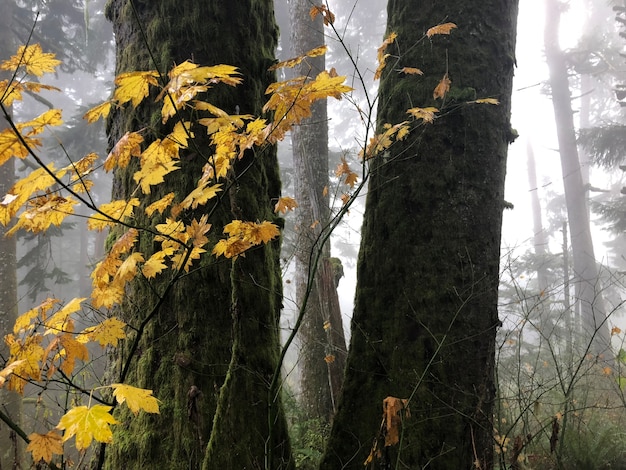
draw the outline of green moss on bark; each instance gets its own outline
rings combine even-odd
[[[380,427],[384,397],[411,398],[411,416],[405,423],[401,446],[387,447],[369,468],[404,468],[471,469],[478,460],[482,469],[492,468],[492,408],[495,397],[493,376],[499,265],[500,232],[509,123],[516,8],[516,1],[424,1],[417,10],[409,0],[391,0],[388,5],[388,30],[398,32],[399,62],[385,71],[380,89],[379,124],[405,121],[407,108],[415,106],[436,106],[444,112],[434,123],[415,130],[405,141],[392,145],[384,159],[373,160],[358,267],[358,283],[344,393],[321,469],[362,468]],[[421,40],[423,33],[442,19],[442,15],[459,26],[450,35]],[[446,72],[453,86],[445,101],[433,99],[433,89]],[[405,66],[418,67],[426,72],[424,77],[398,75],[394,70]],[[477,97],[499,98],[500,106],[462,104]]]
[[[253,332],[233,326],[233,287],[231,262],[208,256],[195,263],[192,271],[166,292],[167,276],[161,276],[149,286],[145,280],[134,281],[118,314],[136,329],[157,304],[158,293],[166,295],[155,316],[146,327],[125,381],[134,386],[152,389],[161,402],[161,415],[132,415],[120,407],[115,417],[123,423],[116,427],[115,442],[106,452],[106,467],[113,469],[148,469],[155,468],[182,469],[200,468],[214,425],[214,417],[219,395],[231,362],[233,338],[247,341],[247,335],[254,333],[256,344],[261,350],[254,365],[263,377],[276,366],[278,312],[280,307],[280,274],[275,246],[258,250],[269,253],[265,264],[247,266],[239,289],[257,302],[254,309],[247,305],[246,317],[258,326]],[[117,45],[117,73],[136,70],[158,69],[161,73],[186,60],[205,65],[225,63],[239,67],[245,83],[237,88],[218,86],[209,91],[208,98],[215,105],[232,113],[238,105],[241,113],[260,114],[266,87],[274,77],[266,70],[272,62],[277,35],[270,2],[258,0],[215,1],[169,0],[134,0],[135,12],[128,0],[111,0],[107,6],[107,16],[113,21]],[[277,198],[280,192],[275,150],[269,147],[258,157],[249,156],[240,163],[251,166],[249,170],[237,168],[241,179],[234,186],[239,192],[226,195],[215,207],[209,206],[184,215],[185,220],[198,219],[204,213],[211,213],[211,243],[222,236],[220,227],[240,214],[253,221],[270,217],[271,200]],[[198,151],[182,157],[179,170],[167,176],[165,184],[148,196],[143,196],[136,220],[138,225],[153,226],[160,221],[143,216],[141,209],[169,191],[176,191],[178,201],[194,188],[210,148],[204,129],[195,134]],[[146,141],[165,135],[168,130],[161,125],[157,106],[147,100],[141,108],[116,110],[110,118],[108,129],[111,146],[127,131],[144,129]],[[136,168],[130,167],[115,174],[113,198],[127,198],[136,188],[132,176]],[[251,381],[256,375],[252,373],[240,379],[256,394],[241,394],[240,409],[243,414],[254,396],[269,395],[266,381]],[[113,355],[110,376],[115,381],[128,358],[132,336]],[[267,420],[254,422],[244,418],[236,420],[237,433],[259,435],[268,431]],[[149,234],[141,232],[138,249],[148,255],[158,249]],[[201,394],[193,399],[194,412],[190,412],[189,394],[194,386]],[[284,432],[280,417],[276,433]],[[244,212],[237,210],[236,202],[244,206]],[[251,195],[244,199],[239,195],[247,192]]]

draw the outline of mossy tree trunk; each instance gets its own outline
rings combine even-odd
[[[226,427],[235,437],[225,450],[232,451],[233,464],[210,468],[254,468],[248,462],[264,462],[267,442],[274,443],[274,454],[289,462],[289,447],[279,401],[270,403],[269,379],[277,366],[278,347],[278,319],[281,297],[278,242],[250,253],[233,263],[208,254],[168,290],[166,279],[148,284],[140,279],[134,282],[120,311],[126,322],[136,327],[157,307],[156,314],[146,327],[124,380],[131,385],[151,389],[161,402],[161,414],[135,417],[118,411],[116,415],[124,424],[117,426],[116,444],[107,449],[104,458],[108,469],[196,469],[202,466],[208,443],[217,440]],[[163,73],[186,60],[204,65],[227,64],[238,66],[245,80],[239,87],[217,86],[209,91],[208,101],[230,113],[261,115],[265,89],[275,78],[267,69],[272,64],[277,36],[271,0],[219,0],[205,1],[183,0],[110,0],[106,14],[115,27],[117,60],[116,73],[157,68]],[[272,205],[281,194],[275,149],[268,146],[256,155],[250,153],[239,161],[228,192],[215,204],[180,216],[188,221],[210,212],[212,243],[221,237],[221,228],[231,220],[273,220]],[[144,198],[136,220],[137,225],[161,223],[142,216],[142,208],[171,191],[176,191],[178,201],[194,188],[211,151],[205,129],[198,128],[194,143],[196,151],[181,157],[179,170],[167,176],[165,184]],[[169,132],[160,124],[159,107],[147,103],[135,111],[119,110],[111,117],[108,130],[111,145],[128,130],[146,129],[148,142]],[[134,190],[132,166],[114,176],[113,199],[128,197]],[[119,379],[129,354],[131,338],[116,350],[110,373],[112,380]],[[140,248],[148,257],[155,249],[150,234],[141,233]],[[234,452],[235,440],[245,444],[247,452]],[[219,400],[221,412],[214,422]]]
[[[295,257],[296,303],[299,309],[304,308],[304,317],[300,331],[301,401],[305,414],[311,418],[320,418],[328,422],[334,414],[341,387],[346,356],[346,346],[337,293],[330,265],[330,243],[326,233],[330,217],[328,190],[329,181],[327,104],[323,99],[312,106],[312,115],[293,129],[291,134],[295,179],[295,196],[298,203],[297,216],[297,240]],[[325,44],[323,17],[319,15],[313,21],[309,14],[312,4],[309,0],[293,0],[290,5],[290,16],[292,28],[292,47],[296,56]],[[296,68],[296,75],[314,78],[325,69],[325,55],[309,58]]]
[[[401,468],[493,469],[492,411],[495,398],[494,373],[495,334],[499,323],[497,312],[501,226],[507,149],[513,135],[509,125],[517,8],[516,0],[425,0],[416,5],[410,0],[390,0],[388,4],[388,31],[398,33],[397,43],[385,52],[400,58],[386,67],[381,81],[378,114],[379,125],[407,120],[406,108],[432,106],[443,109],[439,118],[414,130],[405,141],[393,144],[385,154],[372,161],[358,268],[358,283],[344,390],[321,469]],[[410,400],[410,417],[405,417],[399,444],[385,448],[380,431],[383,398],[389,396]],[[459,26],[448,36],[423,37],[425,31],[445,19]],[[444,100],[433,100],[433,90],[446,72],[453,83]],[[396,72],[404,66],[423,69],[424,77],[407,77]],[[477,97],[498,98],[500,105],[463,104]],[[363,467],[376,438],[380,449],[369,465]]]

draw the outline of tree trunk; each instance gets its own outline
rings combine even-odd
[[[592,341],[594,353],[598,355],[606,354],[610,346],[609,328],[604,309],[590,228],[589,217],[586,200],[587,194],[584,184],[578,155],[566,57],[560,49],[558,39],[562,4],[555,0],[547,0],[546,5],[546,21],[544,35],[546,58],[549,70],[549,80],[554,111],[565,194],[573,257],[573,277],[575,293],[581,312],[584,344]]]
[[[397,44],[386,51],[399,61],[385,68],[379,94],[378,124],[398,123],[407,119],[406,109],[415,106],[438,106],[443,112],[432,124],[425,124],[372,161],[358,266],[358,282],[344,389],[321,469],[362,469],[369,454],[373,459],[365,468],[493,469],[493,425],[495,333],[499,323],[497,312],[501,228],[507,148],[513,137],[509,123],[514,57],[517,2],[512,0],[456,0],[420,2],[419,9],[410,0],[389,0],[387,31],[398,33]],[[403,415],[398,445],[385,446],[385,422],[381,425],[382,402],[388,396],[409,400],[410,416]],[[449,36],[438,35],[428,39],[422,35],[444,18],[458,25]],[[433,99],[433,91],[446,72],[453,84],[444,101]],[[500,105],[462,104],[477,97],[495,97]],[[397,73],[403,67],[417,67],[425,72],[424,78]]]
[[[114,446],[106,452],[107,468],[146,469],[156,468],[198,469],[209,456],[209,468],[289,468],[290,457],[286,428],[276,391],[268,388],[278,360],[278,320],[281,292],[277,241],[232,262],[206,255],[169,290],[164,279],[148,284],[136,279],[121,310],[126,322],[137,327],[164,296],[155,316],[147,325],[126,377],[120,375],[128,358],[130,339],[116,350],[111,375],[135,386],[152,389],[161,402],[161,415],[141,415],[135,418],[118,410],[121,422]],[[264,0],[216,0],[199,2],[191,0],[134,0],[136,15],[128,0],[110,0],[106,14],[115,27],[117,57],[116,73],[157,68],[163,73],[186,60],[205,65],[230,64],[239,67],[245,82],[236,88],[218,85],[209,91],[208,101],[230,113],[261,115],[265,89],[275,78],[267,69],[272,64],[277,35],[271,2]],[[272,204],[280,194],[275,148],[268,146],[258,155],[247,154],[237,163],[230,191],[215,205],[184,214],[185,220],[198,219],[205,213],[211,213],[211,243],[219,238],[224,224],[239,217],[249,221],[272,220]],[[160,223],[146,218],[140,209],[173,190],[179,199],[193,190],[211,151],[205,129],[199,128],[194,141],[198,152],[182,156],[179,170],[167,176],[166,183],[143,198],[136,221],[139,226]],[[119,110],[111,117],[108,128],[111,145],[128,130],[151,129],[146,141],[163,135],[158,107],[146,103],[136,110]],[[132,178],[135,167],[115,172],[113,198],[129,197],[134,189]],[[152,235],[141,233],[140,249],[148,256],[154,251]]]
[[[0,226],[0,331],[4,334],[12,331],[14,323],[18,314],[16,251],[16,237],[5,237],[8,227]],[[18,468],[21,463],[22,448],[16,448],[18,440],[8,426],[0,422],[0,469]],[[0,57],[3,61],[15,53],[15,42],[10,27],[13,16],[14,5],[12,1],[0,2],[0,17],[3,23],[0,29]],[[0,403],[2,407],[2,411],[10,417],[14,423],[20,424],[22,407],[21,402],[22,398],[18,394],[4,389],[0,389]],[[9,192],[15,180],[15,170],[14,159],[11,158],[0,167],[0,198]],[[3,341],[0,346],[0,357],[8,357],[8,350]],[[3,118],[0,123],[0,131],[9,125]],[[10,75],[2,71],[0,79],[12,79]]]
[[[336,411],[336,400],[339,396],[345,364],[346,349],[340,309],[332,271],[327,273],[330,254],[330,242],[327,238],[327,225],[330,218],[329,201],[327,189],[329,183],[327,109],[326,101],[318,101],[312,107],[312,115],[292,130],[292,142],[295,179],[295,197],[298,203],[296,262],[296,302],[300,310],[304,309],[304,318],[299,335],[302,378],[302,404],[307,417],[330,420]],[[321,14],[312,21],[309,13],[312,3],[308,0],[293,0],[290,7],[290,15],[292,27],[292,45],[295,55],[299,55],[324,44],[324,27]],[[297,75],[314,77],[325,69],[325,56],[320,56],[306,59],[296,70]]]

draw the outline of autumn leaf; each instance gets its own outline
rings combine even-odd
[[[129,385],[121,384],[112,384],[111,386],[114,390],[113,394],[119,404],[126,403],[132,413],[136,416],[140,410],[150,413],[159,413],[159,401],[156,397],[152,396],[153,391],[134,387]]]
[[[90,124],[95,122],[101,118],[106,118],[109,114],[114,101],[109,100],[88,110],[83,116],[83,120],[84,118]]]
[[[423,71],[417,68],[411,67],[404,67],[398,72],[410,75],[423,75]]]
[[[173,191],[146,207],[145,212],[150,218],[155,212],[159,211],[159,214],[163,214],[166,208],[170,206],[171,202],[174,200],[175,194]]]
[[[274,208],[274,213],[280,213],[285,214],[289,211],[293,210],[298,207],[297,203],[293,198],[289,197],[280,197]]]
[[[435,88],[433,92],[433,98],[435,99],[440,98],[444,98],[446,93],[449,91],[451,83],[447,73],[446,73],[438,84]]]
[[[132,217],[134,208],[139,205],[139,198],[132,198],[128,200],[118,200],[102,204],[99,208],[100,212],[92,215],[87,221],[87,226],[89,230],[96,230],[100,231],[105,228],[124,220],[126,218]],[[106,214],[107,217],[101,214]]]
[[[456,24],[449,22],[432,27],[426,31],[426,37],[430,38],[435,35],[441,34],[445,35],[449,35],[452,29],[457,28]]]
[[[378,80],[381,76],[384,69],[386,65],[386,59],[390,56],[386,52],[387,47],[394,42],[397,37],[397,33],[391,32],[383,42],[377,51],[377,59],[379,64],[375,72],[374,76],[374,80]]]
[[[73,313],[78,311],[82,308],[80,304],[87,298],[74,298],[64,306],[43,324],[47,328],[43,335],[46,335],[51,333],[56,334],[63,331],[67,331],[65,327],[69,317]]]
[[[408,399],[402,399],[390,396],[388,396],[383,401],[383,417],[385,424],[385,447],[396,445],[399,441],[400,434],[403,420],[410,417],[410,413],[408,403]]]
[[[21,67],[25,67],[27,73],[39,77],[46,73],[53,73],[61,61],[55,59],[55,54],[51,53],[44,53],[39,43],[26,46],[20,46],[15,54],[11,58],[0,63],[0,69],[5,70],[15,70]]]
[[[14,370],[26,362],[26,359],[18,360],[10,363],[0,371],[0,388],[2,388],[8,377],[12,374]]]
[[[483,99],[478,99],[474,101],[474,103],[481,104],[500,105],[499,100],[498,100],[494,98],[481,98]]]
[[[103,347],[110,345],[116,348],[118,340],[126,338],[126,334],[124,329],[127,324],[115,317],[111,317],[104,320],[104,321],[97,325],[89,327],[84,330],[77,336],[76,340],[82,343],[85,343],[90,341],[97,342]]]
[[[139,157],[141,154],[141,147],[140,145],[144,139],[138,132],[126,132],[114,146],[104,163],[104,168],[107,172],[115,168],[115,167],[124,168],[129,164],[131,156]]]
[[[133,178],[135,182],[139,184],[144,194],[150,194],[152,186],[160,184],[164,182],[164,177],[168,174],[179,169],[177,165],[177,161],[160,162],[151,160],[142,165],[141,169],[133,174]]]
[[[11,334],[7,334],[4,339],[10,351],[9,363],[18,362],[13,369],[13,374],[9,378],[9,383],[8,388],[19,393],[23,393],[24,385],[29,378],[39,380],[41,372],[40,363],[44,354],[44,350],[40,344],[44,336],[39,334],[27,336],[23,339],[17,338]]]
[[[327,45],[323,45],[312,49],[303,54],[299,56],[282,61],[275,64],[268,69],[270,71],[279,69],[280,68],[292,68],[298,65],[304,61],[308,57],[314,57],[322,55],[326,53],[327,49]]]
[[[110,425],[119,424],[109,412],[112,408],[111,406],[99,405],[95,405],[89,409],[87,406],[78,406],[71,409],[60,419],[57,429],[66,430],[61,441],[65,442],[76,435],[76,448],[80,450],[88,448],[92,440],[95,440],[102,443],[112,443],[113,437]]]
[[[75,366],[76,360],[80,360],[86,363],[89,358],[88,348],[83,343],[76,340],[73,334],[67,333],[60,336],[59,342],[63,349],[60,351],[59,356],[63,358],[60,368],[61,371],[67,375],[72,374]]]
[[[435,113],[439,112],[439,108],[432,107],[422,108],[417,107],[413,108],[407,109],[407,113],[411,115],[417,119],[421,119],[427,123],[432,123],[436,117]]]
[[[619,327],[615,326],[611,328],[611,336],[621,334],[622,330]]]
[[[157,86],[159,74],[155,71],[138,71],[132,72],[122,73],[115,78],[115,83],[117,87],[114,93],[114,98],[120,105],[130,101],[133,107],[137,107],[149,93],[149,85]]]
[[[335,356],[333,355],[327,355],[324,357],[324,361],[328,364],[332,364],[335,360]]]
[[[315,5],[310,9],[309,13],[311,20],[315,20],[318,15],[322,15],[324,24],[326,26],[334,24],[335,20],[335,15],[330,11],[326,5],[322,4],[320,5]]]
[[[170,248],[170,254],[168,255],[166,251],[162,250],[154,253],[144,264],[142,269],[142,273],[147,279],[151,279],[155,277],[162,272],[167,268],[165,261],[166,256],[170,256],[173,254],[174,250]]]
[[[53,430],[46,434],[32,433],[27,437],[30,441],[25,450],[32,452],[33,461],[36,463],[43,459],[46,463],[50,463],[54,454],[59,455],[63,455],[63,445],[62,436]]]

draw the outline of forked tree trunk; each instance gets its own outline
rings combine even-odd
[[[107,469],[145,469],[231,469],[256,468],[287,469],[292,467],[285,422],[276,390],[269,390],[279,352],[278,323],[281,294],[278,242],[250,252],[233,262],[206,255],[167,292],[162,276],[150,285],[140,279],[133,282],[120,313],[129,324],[137,327],[159,301],[155,293],[166,297],[153,320],[149,322],[125,380],[131,385],[154,390],[161,403],[161,414],[132,416],[120,411],[117,416],[123,422],[115,436],[117,443],[106,452]],[[277,36],[271,1],[263,0],[161,0],[133,0],[135,12],[129,0],[111,0],[106,11],[116,33],[117,73],[158,68],[163,73],[186,60],[205,65],[228,64],[239,67],[245,82],[236,88],[218,85],[209,91],[208,101],[229,113],[260,115],[267,85],[275,79],[267,69],[272,65]],[[203,213],[211,213],[211,244],[222,236],[221,229],[229,220],[273,220],[272,208],[281,193],[275,149],[269,145],[256,155],[249,153],[237,162],[230,189],[217,203],[183,215],[184,220],[199,219]],[[145,217],[143,207],[173,190],[178,200],[194,188],[211,151],[204,127],[195,130],[197,152],[182,156],[179,170],[169,175],[165,184],[143,197],[136,221],[138,225],[161,223]],[[111,145],[128,130],[145,129],[147,141],[161,136],[169,130],[160,125],[159,108],[148,101],[137,110],[118,110],[111,117],[108,130]],[[133,173],[136,169],[132,166],[115,174],[113,198],[129,197],[134,190]],[[116,350],[110,379],[118,377],[127,358],[129,340]],[[140,249],[148,256],[155,250],[150,234],[141,233]]]
[[[390,54],[380,87],[378,115],[379,129],[386,123],[395,124],[407,120],[406,108],[435,106],[443,110],[433,124],[424,124],[369,163],[371,171],[358,266],[358,280],[344,390],[321,469],[344,469],[431,468],[452,470],[493,468],[493,425],[495,332],[499,324],[497,309],[501,226],[507,149],[512,137],[509,121],[514,57],[517,2],[513,0],[428,0],[418,3],[407,0],[389,0],[387,33],[397,32],[397,41],[385,52]],[[383,399],[390,396],[409,400],[410,416],[403,414],[397,445],[385,446],[386,421],[381,421]],[[443,21],[453,22],[459,27],[450,34],[424,38],[425,31]],[[444,101],[433,99],[433,91],[446,72],[453,84]],[[486,96],[499,99],[499,106],[463,103]],[[423,77],[398,73],[404,67],[416,67],[425,72]]]

